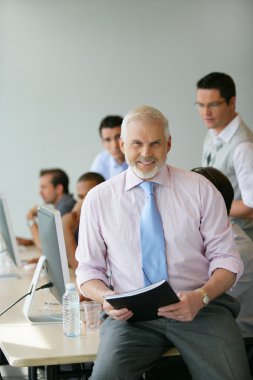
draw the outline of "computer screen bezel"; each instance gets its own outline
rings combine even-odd
[[[0,232],[2,235],[7,248],[7,252],[12,261],[16,267],[20,267],[21,266],[21,262],[15,236],[14,231],[9,212],[9,210],[7,202],[6,197],[4,194],[0,193]]]
[[[61,323],[62,319],[58,312],[57,315],[48,311],[44,313],[34,311],[32,306],[34,302],[35,295],[35,291],[43,270],[44,272],[43,283],[50,282],[54,285],[50,289],[51,292],[60,304],[62,303],[62,295],[64,295],[66,283],[70,282],[70,278],[62,224],[61,215],[59,211],[45,206],[38,206],[38,220],[39,234],[42,250],[42,254],[37,265],[30,287],[31,294],[27,296],[23,309],[24,314],[31,323]]]

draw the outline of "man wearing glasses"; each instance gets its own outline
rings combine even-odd
[[[99,127],[99,131],[103,146],[105,150],[98,155],[93,162],[91,167],[91,171],[98,173],[106,179],[108,179],[117,174],[127,169],[128,165],[126,164],[124,155],[120,149],[119,145],[119,141],[121,132],[121,124],[123,120],[121,116],[113,115],[109,115],[104,118],[101,122]]]
[[[200,116],[206,126],[209,130],[204,142],[202,161],[202,166],[211,166],[216,168],[223,172],[229,179],[233,186],[235,195],[230,214],[233,223],[238,224],[250,237],[253,241],[253,194],[252,190],[253,176],[253,133],[245,124],[242,120],[240,115],[236,112],[236,90],[234,81],[229,75],[217,72],[213,72],[200,79],[197,83],[196,105],[199,111]]]

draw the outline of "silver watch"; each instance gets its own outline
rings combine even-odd
[[[195,290],[198,291],[202,294],[202,297],[203,295],[202,301],[205,307],[206,306],[208,305],[210,300],[209,301],[209,297],[208,295],[202,288],[199,288]]]
[[[27,225],[30,229],[35,223],[36,225],[36,221],[34,219],[31,219],[27,220]]]

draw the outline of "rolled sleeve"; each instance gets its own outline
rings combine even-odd
[[[82,208],[80,220],[78,246],[76,252],[76,258],[78,262],[78,266],[76,270],[77,284],[80,289],[82,284],[90,280],[95,279],[101,280],[107,285],[109,285],[108,275],[106,275],[107,271],[106,245],[101,235],[100,230],[99,218],[97,210],[99,209],[97,196],[92,196],[92,189],[84,201]]]
[[[253,179],[253,143],[248,142],[244,142],[237,146],[234,153],[233,157],[234,165],[243,201],[246,206],[253,208],[253,193],[252,189]]]
[[[218,259],[214,260],[210,263],[209,272],[209,279],[215,270],[220,268],[225,269],[231,272],[235,273],[236,277],[235,283],[232,285],[235,285],[240,278],[243,272],[244,268],[243,264],[239,256],[238,259],[235,255],[232,260],[227,258],[223,258],[221,257]]]

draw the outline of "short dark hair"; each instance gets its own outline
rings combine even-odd
[[[218,190],[222,195],[224,199],[226,205],[228,216],[230,211],[232,202],[234,198],[234,191],[231,183],[227,177],[221,172],[217,169],[212,167],[198,167],[193,169],[192,170],[192,171],[200,174],[207,178]]]
[[[63,191],[65,194],[69,194],[69,188],[68,190],[69,183],[69,179],[66,173],[61,169],[57,168],[52,168],[54,169],[44,169],[40,170],[40,177],[46,175],[52,175],[51,182],[53,185],[55,187],[60,184],[63,186]]]
[[[218,72],[213,72],[209,74],[200,79],[197,83],[197,89],[216,89],[220,91],[220,95],[225,99],[227,104],[229,104],[230,99],[235,96],[236,96],[236,88],[233,78],[228,75],[224,73]]]
[[[93,172],[89,172],[85,173],[79,177],[77,182],[82,182],[91,180],[97,182],[95,183],[99,184],[105,181],[105,178],[101,175],[99,173]]]
[[[121,116],[117,115],[109,115],[102,119],[102,120],[99,127],[99,133],[101,137],[102,135],[102,129],[105,128],[114,128],[120,126],[121,126],[123,119]]]

